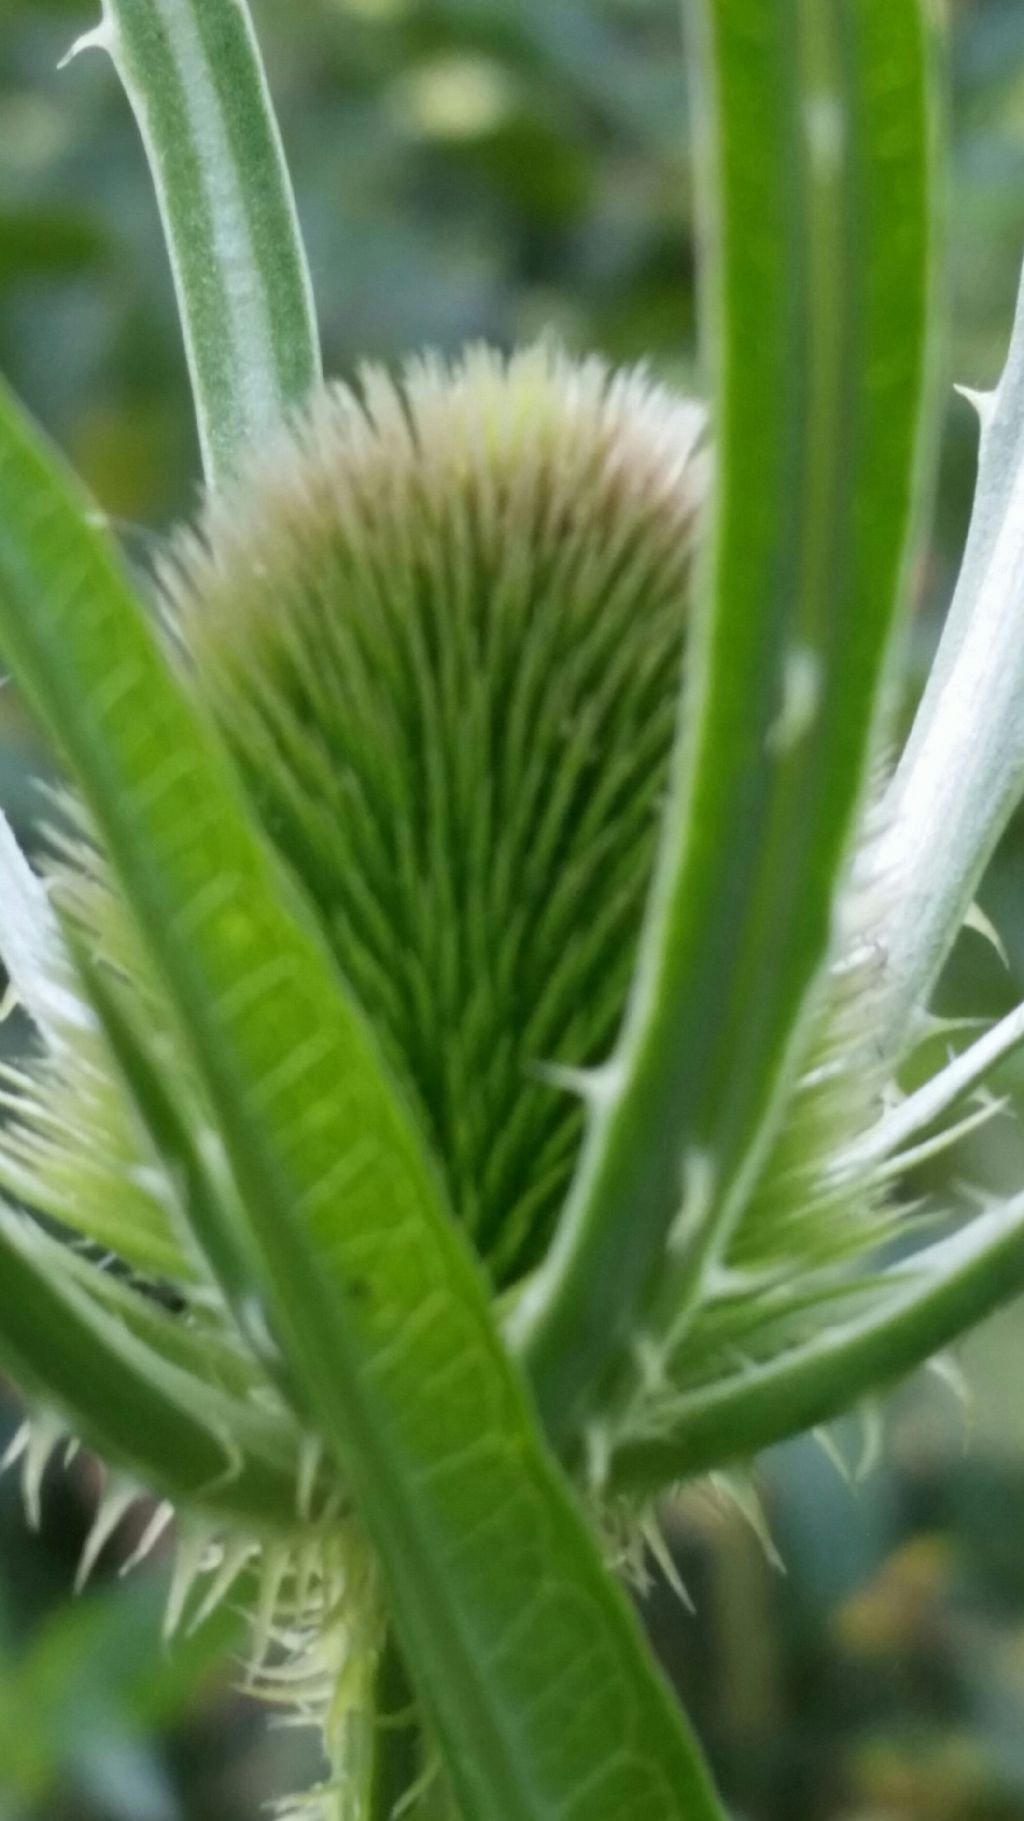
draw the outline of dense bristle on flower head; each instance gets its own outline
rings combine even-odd
[[[330,389],[284,443],[209,508],[198,535],[180,548],[166,583],[170,614],[194,687],[227,737],[265,829],[304,887],[338,959],[422,1119],[457,1213],[502,1284],[536,1258],[568,1180],[580,1134],[580,1107],[552,1082],[545,1065],[588,1067],[606,1056],[615,1035],[638,937],[673,735],[702,475],[702,410],[634,373],[616,376],[597,360],[576,363],[545,346],[509,360],[473,350],[456,367],[421,359],[396,380],[368,369],[356,389]]]

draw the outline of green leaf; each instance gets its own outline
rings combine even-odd
[[[179,1108],[173,1086],[106,974],[86,953],[69,923],[65,928],[67,946],[114,1057],[159,1159],[178,1192],[188,1224],[215,1276],[236,1303],[244,1300],[248,1283],[246,1264],[234,1234],[240,1217],[230,1173],[209,1133],[193,1133]],[[218,1204],[224,1199],[231,1205],[222,1209]]]
[[[704,0],[692,9],[704,184],[706,327],[716,378],[717,507],[682,713],[675,785],[631,1002],[616,1057],[591,1083],[591,1117],[578,1177],[547,1262],[515,1312],[512,1326],[553,1437],[578,1435],[602,1404],[601,1381],[639,1335],[678,1339],[734,1232],[801,1056],[810,998],[829,953],[835,898],[861,802],[915,494],[930,265],[929,125],[924,24],[917,0]]]
[[[150,1291],[135,1288],[130,1280],[80,1254],[77,1248],[33,1225],[33,1254],[52,1281],[59,1276],[79,1288],[90,1303],[108,1314],[162,1361],[177,1367],[192,1378],[191,1396],[201,1399],[209,1385],[245,1405],[255,1397],[266,1413],[269,1387],[264,1373],[227,1322],[221,1307],[204,1305],[213,1301],[208,1289],[203,1303],[171,1310]],[[302,1434],[283,1405],[276,1417],[280,1427],[282,1449],[298,1457]]]
[[[814,1339],[748,1370],[739,1370],[678,1399],[673,1418],[660,1436],[625,1444],[614,1459],[614,1489],[633,1495],[653,1492],[670,1481],[724,1467],[842,1414],[861,1398],[878,1391],[942,1351],[973,1326],[1024,1292],[1024,1195],[974,1220],[954,1237],[934,1244],[892,1270],[872,1288],[865,1309],[843,1321],[831,1309]]]
[[[978,473],[970,530],[954,597],[911,734],[886,797],[879,861],[891,883],[894,904],[884,932],[890,1001],[888,1037],[893,1055],[899,1056],[914,1039],[914,1009],[926,1003],[954,941],[969,918],[976,890],[1024,790],[1024,719],[1019,711],[1024,680],[1021,577],[1024,563],[1024,285],[1022,281],[1006,364],[994,392],[968,395],[980,419]]]
[[[321,374],[311,283],[277,126],[245,0],[103,0],[103,24],[76,44],[75,50],[96,46],[108,50],[123,81],[145,144],[168,243],[197,410],[206,477],[218,483],[307,395]]]
[[[1024,1006],[1018,1006],[956,1057],[952,1057],[920,1087],[893,1106],[885,1109],[871,1128],[858,1137],[850,1147],[833,1159],[833,1171],[851,1178],[874,1168],[892,1174],[905,1169],[908,1152],[929,1128],[938,1128],[935,1142],[945,1147],[953,1140],[950,1127],[938,1124],[958,1103],[981,1088],[989,1076],[1024,1045]],[[972,1120],[992,1111],[999,1102],[982,1098],[980,1107],[966,1116]]]
[[[165,1352],[158,1347],[160,1318],[155,1311],[141,1334],[86,1291],[82,1277],[64,1269],[57,1247],[26,1219],[0,1213],[0,1361],[26,1394],[57,1414],[77,1436],[112,1463],[173,1502],[239,1523],[255,1533],[294,1529],[299,1506],[299,1436],[288,1422],[223,1391],[209,1374],[186,1369],[173,1345]]]
[[[638,1626],[534,1426],[525,1393],[496,1334],[478,1268],[444,1206],[415,1129],[308,916],[256,835],[222,754],[167,669],[145,615],[46,452],[6,400],[0,407],[0,641],[20,683],[70,763],[168,995],[240,1194],[237,1209],[215,1202],[227,1224],[219,1252],[250,1275],[238,1317],[288,1384],[295,1380],[338,1458],[381,1559],[403,1653],[444,1748],[461,1806],[478,1821],[708,1821],[719,1813],[698,1753],[649,1655]]]

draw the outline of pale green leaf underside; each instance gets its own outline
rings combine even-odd
[[[226,1208],[225,1249],[249,1274],[238,1315],[272,1367],[277,1362],[333,1445],[384,1567],[399,1635],[445,1749],[463,1807],[484,1821],[698,1821],[717,1812],[702,1767],[629,1612],[535,1431],[522,1390],[494,1331],[479,1272],[442,1204],[412,1127],[329,960],[246,819],[232,777],[167,670],[142,612],[48,456],[5,401],[0,416],[0,645],[73,770],[175,1011],[240,1193],[237,1211]]]
[[[954,598],[912,732],[887,796],[881,858],[899,888],[886,942],[890,997],[888,1039],[896,1057],[914,1036],[913,1012],[926,1002],[955,939],[967,921],[975,892],[1024,789],[1024,718],[1019,711],[1024,680],[1024,643],[1020,636],[1024,558],[1024,288],[1022,284],[1006,366],[994,392],[974,397],[981,425],[977,482],[970,530]]]
[[[594,1084],[594,1104],[579,1174],[552,1254],[512,1320],[551,1433],[565,1439],[594,1413],[602,1377],[634,1334],[677,1338],[733,1232],[797,1062],[807,1000],[828,952],[834,901],[862,792],[879,685],[901,579],[915,468],[929,281],[928,113],[920,0],[706,0],[693,7],[706,190],[707,328],[717,371],[716,441],[718,494],[703,610],[695,632],[673,798],[631,1005],[615,1062]]]
[[[273,433],[284,416],[304,399],[320,375],[320,359],[311,285],[284,157],[245,0],[104,0],[103,26],[84,41],[110,50],[144,139],[168,243],[195,398],[204,463],[209,480],[220,481],[237,466],[240,454]]]

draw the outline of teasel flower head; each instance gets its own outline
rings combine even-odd
[[[508,359],[475,347],[454,365],[423,357],[394,378],[375,368],[328,390],[172,543],[158,577],[159,611],[179,676],[232,755],[241,786],[278,857],[298,914],[316,924],[350,985],[423,1134],[454,1217],[465,1227],[497,1294],[511,1294],[543,1253],[579,1149],[583,1107],[566,1083],[601,1061],[613,1043],[635,957],[669,772],[695,556],[708,480],[704,409],[637,372],[617,373],[544,344]],[[245,1585],[259,1612],[253,1677],[270,1699],[288,1699],[325,1724],[334,1761],[365,1755],[383,1622],[371,1558],[345,1500],[263,1369],[258,1341],[246,1347],[178,1213],[184,1183],[143,1131],[106,1032],[79,991],[51,905],[72,941],[109,971],[215,1171],[218,1141],[161,991],[84,810],[67,798],[51,832],[42,882],[19,871],[35,912],[33,953],[12,973],[42,1038],[39,1054],[7,1078],[8,1126],[0,1146],[0,1186],[78,1241],[72,1248],[18,1222],[18,1244],[44,1253],[85,1319],[103,1320],[184,1372],[202,1374],[222,1469],[184,1511],[170,1624],[189,1623]],[[294,1495],[267,1523],[249,1519],[238,1469],[249,1427]],[[150,1449],[123,1449],[87,1557],[90,1566],[135,1486],[155,1483]],[[25,1434],[32,1506],[42,1462],[64,1425],[50,1405]],[[333,1785],[322,1796],[324,1814],[347,1813]],[[155,1486],[166,1497],[152,1534],[174,1505],[174,1484]]]

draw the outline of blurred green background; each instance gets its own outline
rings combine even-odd
[[[425,342],[449,351],[478,336],[508,347],[552,325],[571,346],[649,363],[680,386],[692,383],[694,249],[677,0],[259,0],[256,6],[311,252],[330,372],[347,374],[366,356],[391,361]],[[666,1518],[695,1612],[656,1585],[647,1608],[667,1663],[688,1695],[732,1803],[751,1821],[1024,1821],[1024,1312],[991,1325],[961,1355],[968,1391],[931,1373],[888,1402],[881,1461],[856,1477],[869,1428],[853,1420],[830,1438],[780,1449],[760,1475],[761,1509],[744,1518],[722,1487],[687,1497]],[[173,301],[153,203],[128,111],[105,59],[91,54],[58,74],[59,57],[94,20],[89,0],[0,0],[0,367],[72,458],[143,568],[197,497],[197,461]],[[12,1475],[0,1482],[0,1821],[239,1821],[307,1774],[310,1748],[231,1692],[232,1621],[168,1652],[158,1644],[165,1565],[119,1580],[132,1541],[127,1524],[81,1601],[70,1587],[98,1484],[95,1465],[82,1458],[48,1476],[41,1533],[27,1533]],[[984,385],[998,374],[1024,243],[1024,0],[960,0],[949,6],[946,99],[952,143],[947,215],[945,378]],[[963,937],[942,990],[948,1009],[994,1015],[1024,996],[1024,821],[1007,838],[982,897],[1006,944],[1006,964],[973,934]],[[953,578],[970,499],[976,438],[970,411],[949,392],[938,514],[919,580],[906,709],[923,673]],[[1024,1141],[1005,1117],[932,1178],[949,1195],[1024,1182]],[[0,799],[25,830],[39,809],[41,758],[11,693],[0,698]],[[0,1392],[0,1448],[17,1424],[16,1399]],[[1006,1082],[1024,1107],[1024,1068]]]

